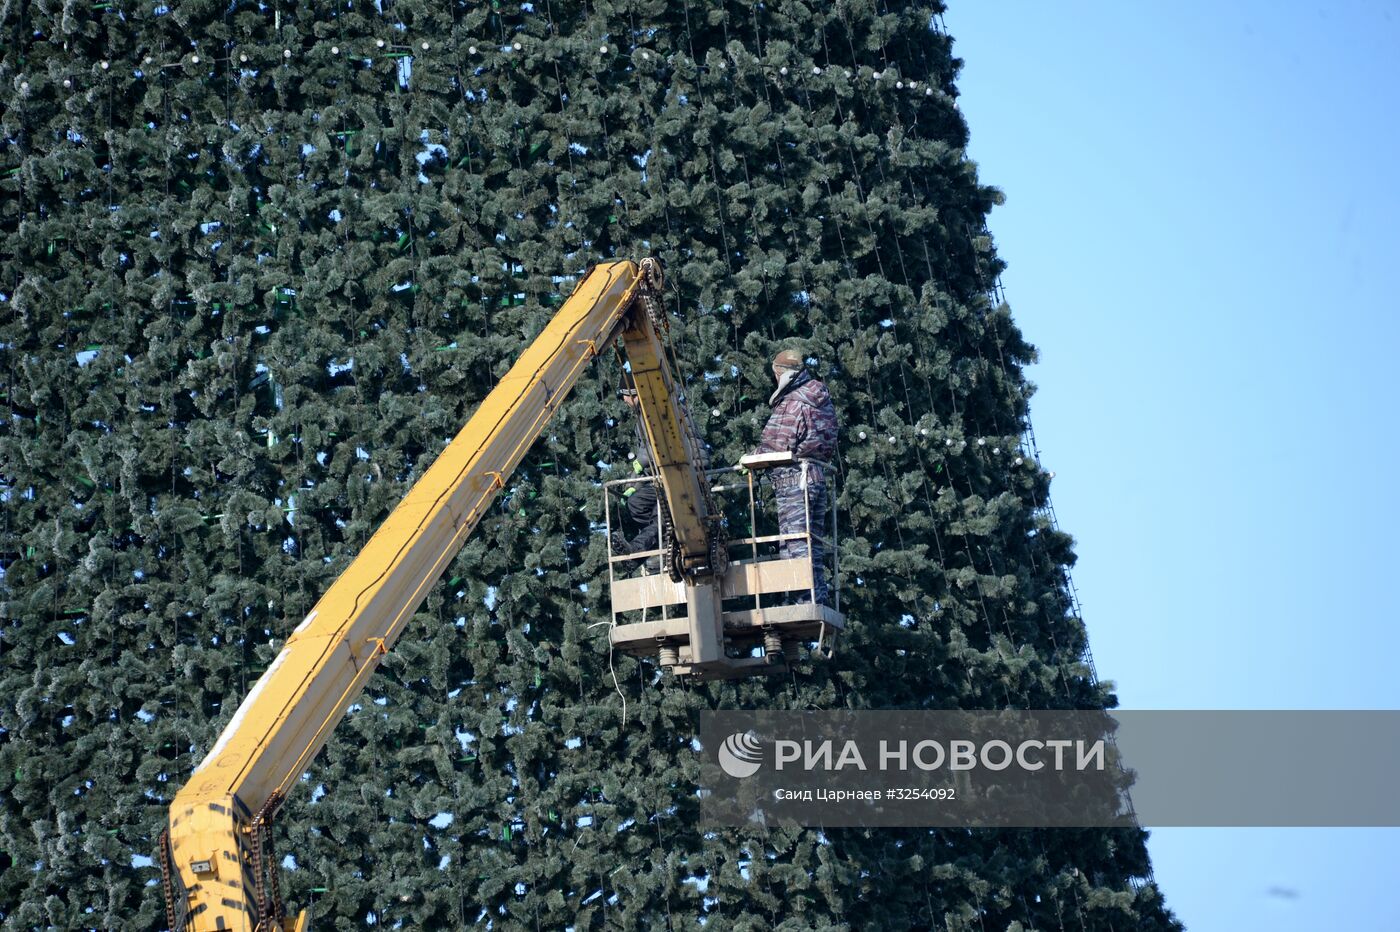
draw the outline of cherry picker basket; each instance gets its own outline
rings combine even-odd
[[[628,654],[652,659],[675,674],[700,679],[734,678],[783,670],[800,660],[803,646],[828,657],[846,620],[841,612],[836,537],[835,481],[830,468],[794,460],[789,453],[745,457],[744,466],[707,471],[707,481],[723,517],[726,557],[723,572],[696,579],[675,578],[669,568],[666,510],[658,487],[656,514],[660,537],[657,548],[609,556],[609,579],[612,619],[609,643]],[[781,532],[769,483],[759,481],[774,467],[783,467],[784,479],[797,482],[804,514],[800,529]],[[610,541],[622,523],[617,503],[628,490],[657,485],[651,476],[637,476],[606,482],[605,517]],[[826,605],[818,600],[818,573],[827,581]],[[820,527],[813,527],[813,514],[824,517]],[[825,483],[817,481],[816,469],[824,469]],[[825,502],[813,502],[814,494],[825,494]]]

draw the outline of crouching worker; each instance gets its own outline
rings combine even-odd
[[[784,558],[804,558],[808,556],[808,533],[812,543],[813,590],[818,603],[829,604],[829,591],[824,566],[825,549],[819,537],[827,533],[828,494],[827,473],[837,450],[837,422],[833,403],[827,387],[804,368],[802,357],[792,350],[783,350],[772,361],[772,373],[777,386],[770,399],[771,411],[755,453],[791,452],[800,465],[768,469],[777,500],[779,533],[805,535],[779,543],[780,553]],[[802,465],[806,464],[805,485]]]
[[[613,555],[622,555],[655,550],[659,547],[658,497],[657,484],[653,479],[626,486],[623,493],[626,507],[621,516],[621,528],[613,530],[611,542]],[[637,390],[628,379],[618,393],[624,399],[633,415],[633,424],[636,435],[631,461],[635,477],[641,480],[652,475],[649,450],[636,415],[638,404]],[[648,561],[648,570],[654,572],[659,562],[654,559]]]

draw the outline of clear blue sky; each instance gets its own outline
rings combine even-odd
[[[1400,269],[1400,2],[1159,4],[953,0],[945,21],[965,66],[959,83],[981,177],[1008,195],[989,223],[1009,269],[1003,278],[1017,323],[1040,351],[1032,416],[1061,524],[1078,540],[1076,578],[1100,675],[1116,682],[1123,708],[1400,708],[1400,552],[1397,273]],[[1400,929],[1400,829],[1162,829],[1149,841],[1158,883],[1191,930]],[[1320,772],[1318,792],[1337,792]]]

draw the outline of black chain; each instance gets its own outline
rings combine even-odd
[[[158,855],[162,877],[163,895],[168,927],[174,932],[179,932],[179,928],[176,924],[175,894],[173,870],[169,833],[168,829],[161,831],[158,837]]]
[[[272,817],[282,801],[282,795],[274,791],[259,810],[246,830],[252,837],[251,849],[252,873],[256,887],[255,894],[259,915],[258,932],[277,928],[285,912],[281,897],[277,866],[270,857],[272,848],[271,831]]]

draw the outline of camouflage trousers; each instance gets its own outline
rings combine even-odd
[[[778,468],[771,471],[777,504],[779,534],[808,534],[808,518],[812,536],[812,553],[813,589],[818,603],[829,604],[829,593],[825,569],[826,548],[818,538],[828,536],[828,495],[825,475],[822,466],[808,463],[806,489],[802,488],[800,468]],[[807,538],[782,541],[779,545],[780,555],[785,558],[807,558],[809,550]],[[804,594],[797,601],[808,601]]]

